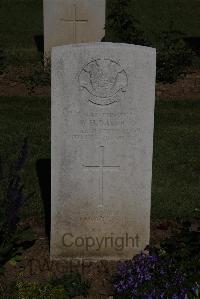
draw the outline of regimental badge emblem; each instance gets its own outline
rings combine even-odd
[[[86,94],[87,99],[94,104],[103,106],[110,105],[123,99],[124,94],[127,90],[128,82],[128,77],[126,72],[121,65],[117,62],[111,59],[95,59],[90,62],[83,67],[79,74],[78,78],[81,89],[84,94]]]

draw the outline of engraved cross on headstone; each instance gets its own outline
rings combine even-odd
[[[99,191],[100,207],[102,207],[104,202],[104,170],[112,170],[117,168],[118,169],[121,167],[119,166],[105,165],[104,158],[104,146],[100,146],[100,156],[99,158],[100,162],[99,164],[101,165],[83,165],[84,167],[88,169],[92,169],[99,168],[100,172],[100,176],[99,180],[100,182],[99,187]]]
[[[77,39],[77,24],[80,23],[88,23],[88,20],[80,19],[78,18],[77,13],[77,8],[75,4],[73,6],[73,19],[67,19],[61,18],[60,20],[65,22],[72,23],[73,23],[73,42],[76,43]]]

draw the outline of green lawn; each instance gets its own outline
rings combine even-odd
[[[43,0],[0,0],[0,48],[4,49],[9,63],[23,63],[30,62],[34,61],[38,59],[38,53],[34,38],[36,36],[43,35]]]
[[[23,179],[25,186],[25,192],[28,194],[34,192],[34,196],[32,198],[25,211],[25,216],[31,216],[36,215],[39,219],[43,214],[43,204],[41,200],[40,187],[39,189],[36,167],[36,162],[41,159],[50,159],[50,98],[26,97],[0,97],[0,108],[1,112],[0,117],[0,151],[3,163],[5,167],[11,166],[11,162],[17,158],[23,142],[24,137],[28,137],[29,151],[29,156],[24,170]]]
[[[200,207],[200,121],[199,117],[200,113],[200,101],[160,101],[156,102],[155,121],[154,149],[153,172],[152,203],[152,218],[164,218],[175,219],[177,216],[183,219],[192,218],[194,214],[193,210]],[[25,216],[30,216],[35,215],[38,220],[43,216],[43,208],[36,170],[36,162],[41,159],[50,159],[50,99],[45,97],[44,98],[32,97],[0,97],[0,107],[1,111],[0,118],[0,150],[3,162],[7,165],[17,157],[17,153],[22,143],[24,137],[29,136],[29,141],[30,153],[28,162],[24,171],[23,179],[26,187],[26,192],[34,192],[34,196],[25,210]]]
[[[187,218],[192,218],[194,214],[193,211],[196,208],[200,208],[200,117],[200,101],[159,101],[156,106],[155,117],[154,153],[153,170],[152,205],[152,216],[157,218],[174,218],[178,217]]]
[[[0,48],[3,48],[10,63],[24,63],[34,61],[38,59],[38,54],[36,45],[33,37],[43,35],[43,0],[0,0]],[[159,35],[159,32],[170,28],[180,30],[188,36],[200,37],[200,19],[198,13],[200,9],[200,0],[146,0],[140,1],[132,0],[132,15],[138,20],[148,36],[152,37],[155,33]],[[113,0],[107,0],[107,9],[108,13]]]
[[[132,0],[132,9],[134,17],[139,20],[141,25],[147,33],[151,36],[164,30],[168,30],[172,29],[181,31],[188,37],[195,36],[200,38],[200,20],[198,11],[200,10],[200,2],[197,0],[144,0],[140,1],[136,0]]]

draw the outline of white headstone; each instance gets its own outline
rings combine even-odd
[[[63,45],[65,44],[82,43],[101,41],[105,34],[104,28],[105,26],[105,20],[106,0],[44,0],[44,50],[47,55],[50,53],[52,47]]]
[[[52,55],[52,196],[51,259],[63,259],[80,258],[97,260],[102,259],[116,260],[126,258],[130,258],[149,244],[150,225],[151,187],[155,89],[156,55],[155,49],[141,46],[106,43],[92,43],[94,44],[71,45],[53,48]]]

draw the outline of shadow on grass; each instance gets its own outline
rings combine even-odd
[[[48,238],[50,242],[50,234],[51,214],[51,160],[49,159],[41,159],[36,162],[36,168],[37,174],[39,181],[40,190],[41,194],[41,199],[42,197],[43,202],[45,217],[45,231]]]
[[[38,51],[39,53],[44,54],[44,36],[42,35],[35,35],[34,38],[35,43]]]
[[[184,38],[184,40],[187,46],[192,49],[193,53],[194,51],[196,55],[200,56],[200,37],[188,37]]]

